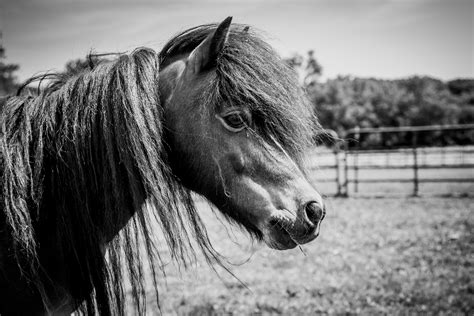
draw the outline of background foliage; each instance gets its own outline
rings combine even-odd
[[[0,97],[14,93],[18,87],[17,79],[16,78],[15,73],[19,68],[19,64],[12,64],[6,62],[6,53],[4,48],[0,42]],[[1,32],[0,35],[1,38]]]
[[[426,76],[417,76],[393,80],[387,80],[372,78],[360,78],[348,76],[341,76],[321,82],[322,69],[314,58],[314,54],[311,50],[306,57],[295,55],[285,60],[288,64],[296,70],[314,106],[315,111],[321,123],[325,128],[334,130],[343,138],[346,131],[356,127],[385,127],[461,124],[474,123],[474,79],[457,79],[446,82]],[[468,132],[436,133],[421,133],[418,138],[421,145],[435,145],[474,144],[474,132]],[[402,134],[372,135],[368,138],[362,139],[360,145],[366,147],[407,146],[411,144],[411,133]]]

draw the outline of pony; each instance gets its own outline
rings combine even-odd
[[[173,259],[184,265],[193,260],[197,246],[210,264],[223,261],[210,242],[195,205],[192,191],[203,196],[229,219],[272,248],[283,250],[312,241],[318,236],[321,222],[325,214],[322,198],[308,180],[304,168],[305,152],[321,128],[294,74],[268,44],[246,26],[232,23],[230,17],[219,24],[201,25],[182,32],[170,40],[159,53],[147,48],[138,48],[131,53],[93,63],[90,67],[72,75],[58,74],[51,76],[47,86],[36,92],[21,92],[2,101],[0,114],[1,137],[0,288],[0,314],[69,314],[75,311],[82,314],[123,315],[125,310],[124,282],[129,281],[136,314],[146,313],[145,279],[151,278],[158,299],[157,276],[161,260],[151,222],[158,223]]]

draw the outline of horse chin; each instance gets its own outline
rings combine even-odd
[[[309,227],[298,225],[300,220],[297,218],[290,212],[286,210],[282,210],[273,216],[263,230],[263,241],[271,248],[279,250],[283,250],[295,248],[298,245],[305,244],[317,238],[319,234],[320,222],[315,227]]]
[[[289,235],[285,235],[287,236],[281,236],[270,238],[264,238],[264,242],[268,245],[267,246],[273,249],[280,250],[286,250],[295,248],[298,244],[294,241],[293,241]]]
[[[295,248],[298,244],[290,235],[284,228],[284,227],[277,222],[273,222],[271,221],[268,228],[265,231],[263,240],[269,247],[278,250],[285,250]]]

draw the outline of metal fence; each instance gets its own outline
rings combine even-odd
[[[335,195],[348,197],[351,193],[358,194],[361,190],[361,186],[368,184],[378,185],[399,183],[412,185],[411,195],[416,196],[420,195],[420,183],[474,183],[474,146],[420,147],[417,142],[418,133],[425,132],[438,132],[466,130],[474,130],[474,124],[463,125],[429,126],[390,128],[374,128],[354,129],[347,132],[343,139],[354,139],[356,145],[349,149],[347,140],[340,142],[330,150],[318,150],[313,155],[313,160],[312,170],[320,174],[314,181],[326,185],[332,183]],[[411,148],[385,149],[376,149],[366,150],[359,147],[356,142],[365,134],[402,133],[411,132],[412,139]],[[458,172],[451,172],[454,168]]]

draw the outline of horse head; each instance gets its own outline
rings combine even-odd
[[[163,49],[162,66],[160,74],[160,90],[164,113],[164,121],[172,169],[184,186],[206,197],[226,215],[245,227],[249,232],[273,248],[286,249],[309,242],[318,236],[320,224],[325,214],[322,198],[305,176],[302,159],[309,140],[313,137],[312,128],[317,124],[292,72],[263,41],[248,32],[248,27],[231,24],[231,17],[216,26],[192,29],[176,37],[176,41]]]

